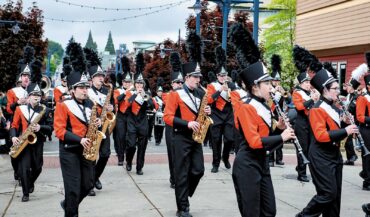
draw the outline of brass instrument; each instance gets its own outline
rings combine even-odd
[[[50,89],[51,87],[51,80],[46,75],[42,75],[41,86],[42,91],[46,94]]]
[[[275,94],[271,92],[270,93],[271,97],[276,107],[275,107],[278,114],[278,116],[282,118],[284,122],[287,127],[291,128],[290,121],[289,123],[289,118],[285,115],[279,104],[279,102],[275,100]],[[295,146],[298,153],[301,157],[304,165],[308,164],[310,163],[306,156],[304,155],[302,147],[299,142],[298,138],[295,138],[293,141],[293,143]]]
[[[83,151],[83,155],[87,160],[94,161],[97,159],[97,154],[98,156],[100,146],[96,143],[100,140],[106,136],[102,133],[102,132],[98,130],[98,126],[95,123],[97,119],[97,105],[95,102],[92,108],[89,123],[89,127],[86,136],[86,138],[90,140],[92,146],[88,149],[84,149]]]
[[[28,144],[34,144],[37,142],[37,138],[36,134],[32,131],[32,127],[38,123],[46,112],[46,106],[44,105],[40,105],[42,106],[42,110],[34,120],[34,121],[31,122],[24,133],[19,137],[18,138],[20,142],[19,141],[19,145],[15,145],[11,146],[9,154],[12,158],[17,158],[18,156],[24,149]]]
[[[107,96],[104,103],[101,115],[101,119],[103,126],[101,132],[105,135],[107,130],[115,121],[116,117],[114,113],[107,110],[107,106],[110,104],[110,100],[112,96],[113,90],[113,88],[111,84],[108,84],[109,88]],[[103,138],[101,138],[99,142],[98,140],[99,148]],[[99,149],[98,150],[99,152]]]
[[[196,122],[198,122],[200,126],[200,127],[199,131],[195,132],[195,130],[192,135],[193,140],[197,142],[198,143],[202,144],[206,136],[208,129],[211,124],[213,124],[213,120],[207,115],[205,114],[204,110],[207,105],[207,101],[208,93],[209,92],[205,91],[205,95],[203,97],[200,105],[198,117],[197,116]]]
[[[357,151],[361,151],[363,152],[363,156],[366,156],[370,154],[370,153],[366,146],[365,145],[363,138],[361,134],[362,133],[357,133],[359,134],[353,134],[353,142],[354,146]],[[356,125],[352,115],[349,112],[346,105],[345,105],[343,101],[338,98],[337,100],[338,102],[342,107],[342,109],[344,113],[344,115],[348,117],[350,121],[351,125]]]

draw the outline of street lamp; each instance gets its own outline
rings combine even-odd
[[[14,34],[18,34],[21,29],[20,28],[17,22],[11,29],[13,33]]]
[[[200,2],[200,0],[196,0],[196,3],[191,7],[189,7],[189,9],[193,9],[196,15],[196,34],[199,35],[200,35],[200,14],[202,10],[202,6]]]
[[[10,30],[11,30],[13,34],[18,34],[21,29],[19,25],[19,24],[23,24],[17,21],[5,20],[0,20],[0,27],[5,26],[11,26]]]
[[[170,51],[174,50],[170,48],[165,48],[164,44],[161,44],[159,48],[160,48],[160,53],[159,54],[162,59],[164,59],[166,56],[166,51]]]

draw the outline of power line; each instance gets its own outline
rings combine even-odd
[[[88,5],[84,5],[70,2],[61,0],[54,0],[58,3],[59,3],[71,6],[76,6],[76,7],[92,9],[96,10],[115,11],[125,11],[146,10],[150,10],[158,8],[162,8],[170,6],[172,6],[191,0],[184,0],[177,2],[160,5],[154,6],[143,7],[125,8],[117,8],[101,7]]]
[[[77,23],[98,23],[113,22],[126,20],[133,19],[140,17],[147,16],[153,14],[158,13],[162,11],[171,9],[184,3],[189,1],[191,0],[184,0],[179,2],[174,5],[168,6],[164,8],[149,12],[141,14],[129,16],[125,17],[108,19],[96,20],[73,20],[56,18],[52,18],[44,17],[45,20],[62,22]]]

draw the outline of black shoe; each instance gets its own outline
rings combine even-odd
[[[123,161],[119,161],[118,164],[118,166],[123,166]]]
[[[127,163],[126,165],[126,169],[127,171],[131,171],[132,169],[132,165]]]
[[[348,160],[347,160],[342,164],[347,165],[354,165],[354,161]]]
[[[354,162],[358,159],[357,155],[352,156],[349,160],[353,162]]]
[[[362,209],[365,213],[366,215],[370,215],[370,203],[368,204],[364,204],[362,205]]]
[[[359,176],[363,179],[365,179],[366,178],[365,173],[363,170],[359,173]]]
[[[230,169],[231,167],[231,166],[228,160],[224,161],[224,164],[226,169]]]
[[[34,191],[34,185],[32,185],[29,190],[29,193],[33,193]]]
[[[89,196],[96,196],[96,194],[93,188],[92,191],[91,189],[88,195]]]
[[[175,185],[176,184],[172,183],[170,184],[170,188],[175,189]]]
[[[370,191],[370,185],[368,184],[363,184],[363,186],[362,190],[369,191]]]
[[[218,167],[214,166],[213,167],[211,170],[212,173],[217,173],[218,171]]]
[[[102,188],[102,185],[99,179],[95,182],[95,188],[99,190],[103,189]]]
[[[61,208],[64,210],[65,210],[65,200],[62,200],[60,203]]]
[[[143,175],[143,171],[140,169],[141,170],[137,170],[136,174],[139,175]]]
[[[300,213],[296,214],[295,217],[303,217],[303,215],[301,211]]]
[[[309,182],[309,180],[307,176],[298,176],[297,179],[298,180],[302,182]]]
[[[23,195],[22,200],[20,201],[25,202],[29,201],[29,196],[27,195]]]
[[[276,165],[285,165],[285,163],[283,161],[279,160],[280,161],[276,161]]]

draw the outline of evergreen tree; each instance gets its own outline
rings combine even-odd
[[[277,9],[281,9],[279,12],[269,17],[265,21],[265,23],[270,25],[271,27],[265,30],[263,34],[264,48],[265,48],[264,59],[269,61],[273,54],[279,54],[282,59],[282,71],[281,75],[282,79],[282,83],[284,87],[289,88],[293,87],[295,78],[297,76],[298,72],[295,67],[293,62],[292,53],[293,48],[295,39],[295,31],[296,9],[296,0],[272,0],[269,6],[271,8]]]
[[[17,78],[18,70],[18,62],[23,56],[23,50],[26,45],[29,44],[35,49],[35,57],[41,60],[46,56],[48,43],[47,40],[43,40],[43,18],[42,11],[35,4],[24,12],[23,11],[23,4],[21,0],[18,0],[15,4],[12,0],[8,0],[5,4],[0,6],[0,20],[11,20],[23,23],[20,27],[21,29],[18,34],[14,34],[10,29],[12,26],[0,27],[0,78],[0,90],[5,91],[13,87],[14,87]]]
[[[85,47],[85,48],[89,48],[95,51],[96,53],[97,51],[97,45],[95,41],[94,43],[94,39],[93,41],[91,30],[90,29],[89,34]]]
[[[107,43],[105,47],[105,51],[108,51],[110,55],[115,55],[115,50],[112,37],[111,32],[110,30],[109,33],[109,34]]]

